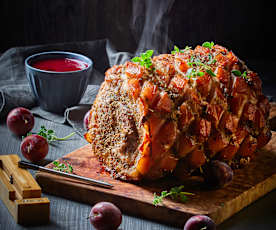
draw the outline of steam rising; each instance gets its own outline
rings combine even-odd
[[[175,0],[133,0],[133,20],[131,26],[138,45],[136,51],[135,56],[146,50],[151,49],[155,50],[155,54],[160,53],[166,53],[169,46],[171,46],[170,42],[168,38],[168,26],[169,22],[168,18],[168,14]]]
[[[137,48],[133,56],[138,56],[143,52],[149,49],[154,50],[154,55],[162,53],[167,53],[168,49],[172,47],[172,43],[168,37],[168,26],[169,24],[168,15],[175,0],[133,0],[133,13],[132,20],[130,25],[137,43]],[[122,64],[131,59],[133,55],[129,53],[125,52],[117,52],[115,48],[108,42],[106,49],[109,60],[110,66]]]

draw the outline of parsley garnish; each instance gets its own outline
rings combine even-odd
[[[54,130],[50,129],[46,129],[46,127],[45,126],[41,126],[41,127],[38,133],[36,134],[39,135],[45,138],[48,142],[57,141],[61,141],[66,140],[71,137],[76,133],[74,132],[73,132],[66,136],[61,138],[56,136]],[[31,135],[32,134],[34,133],[28,133],[27,136]]]
[[[213,49],[214,43],[215,42],[204,42],[202,45],[203,47],[211,49],[212,47]]]
[[[52,162],[55,167],[52,168],[55,170],[60,171],[68,173],[73,173],[73,168],[71,164],[69,164],[66,160],[66,165],[65,163],[61,163],[57,161],[53,161],[55,162]]]
[[[147,67],[145,68],[150,68],[152,66],[152,62],[151,57],[153,55],[154,51],[152,50],[148,50],[144,53],[143,54],[142,52],[140,57],[135,57],[131,59],[131,61],[136,62],[137,62],[142,66]]]
[[[160,196],[156,195],[156,193],[154,193],[153,205],[154,204],[156,206],[164,201],[163,200],[163,199],[169,196],[173,199],[176,200],[178,200],[182,202],[186,202],[188,198],[187,199],[187,195],[195,195],[192,193],[184,192],[182,191],[184,187],[182,184],[181,186],[177,187],[175,187],[171,188],[169,192],[167,191],[162,191]]]

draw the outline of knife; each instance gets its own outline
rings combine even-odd
[[[24,161],[23,162],[22,160],[18,162],[18,166],[21,168],[37,170],[39,171],[57,175],[69,178],[75,179],[94,185],[106,188],[112,188],[113,186],[113,185],[106,182],[89,178],[77,175],[59,171],[41,166],[37,165]]]

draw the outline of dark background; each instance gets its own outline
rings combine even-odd
[[[152,0],[43,0],[34,0],[22,1],[0,0],[0,24],[1,28],[0,45],[0,54],[12,47],[54,43],[87,41],[108,38],[118,51],[127,51],[135,54],[142,32],[146,14],[145,1],[149,4]],[[263,92],[272,100],[276,100],[276,80],[274,67],[276,63],[276,52],[274,35],[275,25],[274,8],[267,1],[255,0],[214,0],[210,1],[202,0],[175,0],[169,10],[160,22],[158,37],[162,38],[167,34],[168,40],[166,49],[168,53],[174,44],[181,48],[189,45],[193,47],[206,41],[213,41],[231,50],[242,60],[246,63],[248,67],[259,74],[263,83]],[[168,0],[153,0],[158,3]],[[168,33],[163,27],[168,24]],[[132,10],[136,2],[138,9]],[[136,23],[132,22],[136,14]],[[145,34],[152,34],[149,29]],[[149,48],[154,49],[151,45]]]
[[[0,0],[0,16],[1,34],[0,53],[11,47],[50,43],[63,42],[93,40],[103,38],[109,38],[118,50],[133,52],[137,46],[137,37],[135,38],[131,27],[132,15],[132,7],[133,1],[129,0],[42,0],[14,1],[8,0]],[[269,5],[268,1],[232,0],[225,1],[219,0],[208,1],[204,0],[199,1],[195,0],[176,0],[168,14],[169,22],[169,39],[180,47],[184,47],[190,45],[202,44],[202,42],[212,40],[231,49],[243,60],[252,59],[271,59],[275,60],[273,39],[274,25],[273,7]]]

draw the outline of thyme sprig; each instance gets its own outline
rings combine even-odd
[[[58,137],[55,135],[55,131],[51,129],[46,129],[46,127],[45,126],[41,126],[41,127],[38,133],[33,133],[31,132],[26,135],[28,136],[32,134],[36,134],[41,136],[45,138],[49,143],[55,141],[63,141],[68,139],[74,135],[76,133],[74,132],[73,132],[68,135],[64,137]],[[22,138],[24,138],[23,136]]]
[[[212,42],[207,42],[207,41],[203,43],[202,46],[203,47],[207,48],[212,49],[214,45],[214,44],[213,40]]]
[[[186,46],[185,49],[180,49],[175,45],[174,44],[174,49],[175,50],[171,51],[171,54],[183,53],[187,50],[191,49],[191,47],[190,46]]]
[[[216,76],[215,74],[211,69],[211,67],[205,64],[200,61],[192,61],[188,62],[188,65],[192,67],[195,65],[195,66],[199,66],[203,67],[203,68],[205,71],[207,73],[211,76]]]
[[[188,69],[186,73],[186,77],[190,78],[199,77],[203,76],[204,74],[204,72],[194,69],[196,68],[191,68],[189,69]]]
[[[141,53],[140,57],[135,57],[131,59],[132,62],[136,62],[140,64],[140,65],[145,67],[147,68],[151,68],[152,66],[152,62],[151,58],[154,52],[153,50],[148,50],[144,53]]]
[[[248,79],[247,74],[247,73],[245,70],[242,74],[239,70],[232,70],[231,72],[236,76],[238,76],[243,77],[246,81]]]
[[[73,168],[71,164],[66,161],[65,162],[67,163],[61,163],[57,161],[54,161],[53,164],[55,167],[53,167],[53,169],[59,171],[69,173],[73,173]]]
[[[188,199],[187,195],[195,195],[192,193],[182,191],[184,188],[184,186],[182,185],[177,187],[172,187],[169,192],[167,191],[162,191],[159,197],[155,192],[154,195],[153,203],[156,207],[157,206],[164,201],[162,200],[167,197],[171,197],[172,199],[177,200],[181,202],[186,202]]]

